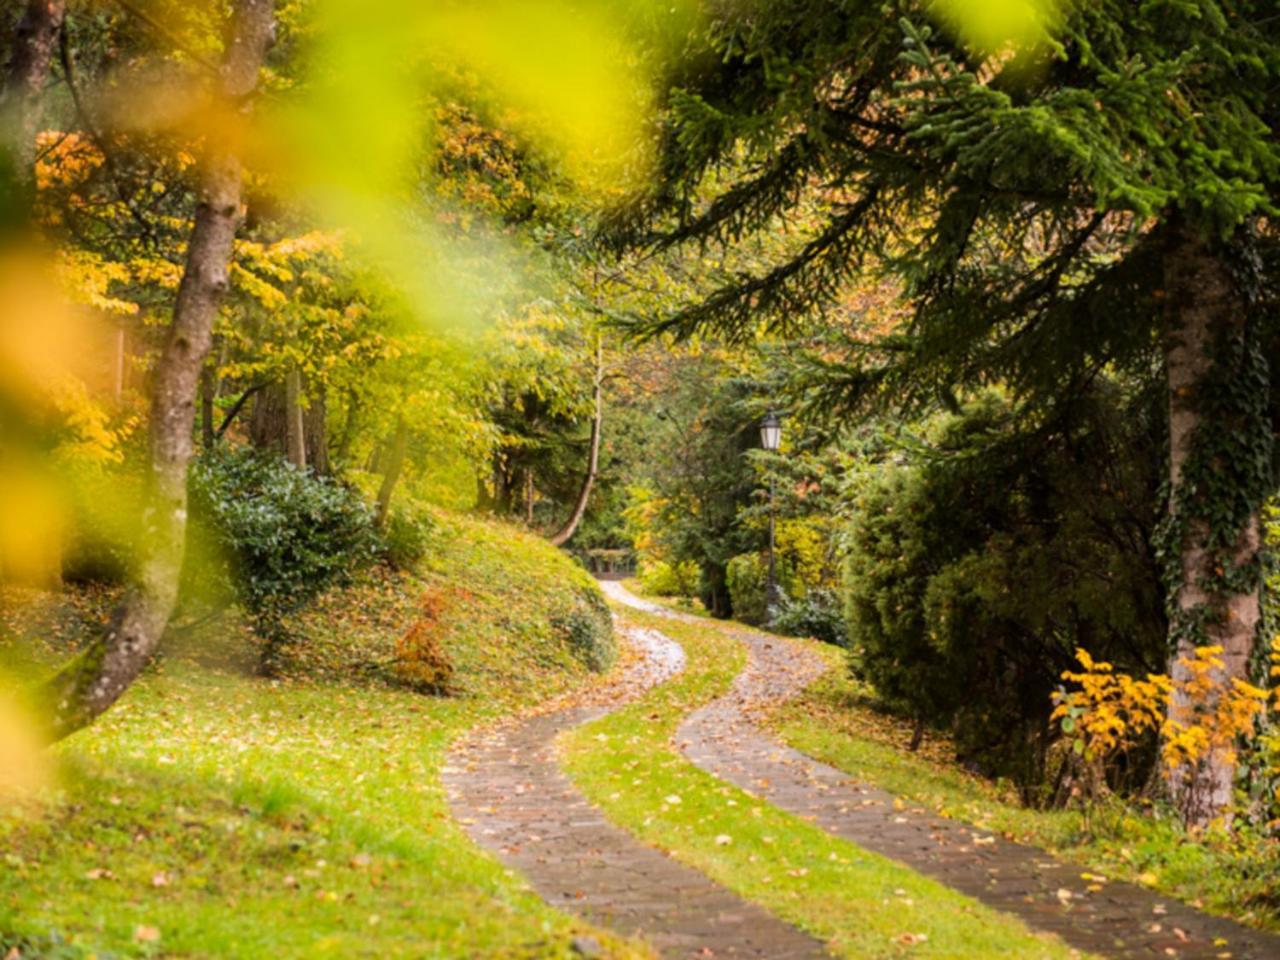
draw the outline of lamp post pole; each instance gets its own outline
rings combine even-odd
[[[771,473],[769,484],[769,546],[768,567],[766,593],[767,607],[767,612],[771,613],[773,606],[777,603],[779,591],[776,574],[776,541],[775,530],[776,520],[775,479]]]
[[[766,601],[766,618],[771,619],[772,611],[779,602],[781,592],[776,577],[776,509],[775,490],[776,482],[773,472],[769,473],[769,520],[767,578],[765,595]],[[781,420],[777,413],[772,411],[760,422],[762,449],[775,453],[780,447],[781,433]]]

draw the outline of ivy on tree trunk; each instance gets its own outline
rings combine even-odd
[[[1238,253],[1214,243],[1177,221],[1171,226],[1164,260],[1166,309],[1164,340],[1169,406],[1169,469],[1170,513],[1165,538],[1170,601],[1172,676],[1176,685],[1169,718],[1186,725],[1213,708],[1235,680],[1248,680],[1262,620],[1263,568],[1260,511],[1269,490],[1272,436],[1267,410],[1268,374],[1251,321],[1247,271],[1233,268],[1231,258],[1247,263]],[[1189,822],[1202,825],[1230,810],[1235,769],[1219,752],[1210,752],[1195,771],[1171,771],[1168,791]],[[1192,703],[1182,691],[1190,675],[1186,666],[1198,646],[1220,646],[1222,665],[1209,703]]]

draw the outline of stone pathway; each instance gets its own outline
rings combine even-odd
[[[1088,870],[1058,861],[1041,849],[1012,842],[918,808],[908,808],[890,793],[856,782],[843,772],[776,742],[755,724],[752,717],[763,706],[794,696],[823,672],[823,662],[797,645],[744,629],[737,633],[748,646],[751,661],[728,694],[690,715],[678,730],[677,740],[689,759],[701,768],[862,847],[894,859],[992,907],[1016,915],[1033,928],[1053,933],[1073,947],[1116,958],[1178,958],[1182,960],[1280,960],[1280,936],[1254,931],[1233,922],[1204,914],[1175,900],[1129,884],[1082,877]],[[617,587],[611,594],[635,608],[696,623],[695,619],[642,600]]]
[[[822,944],[609,823],[561,773],[554,757],[553,741],[560,732],[606,714],[684,669],[684,654],[678,644],[655,631],[632,630],[628,633],[642,654],[618,682],[598,692],[589,702],[533,715],[480,731],[453,748],[443,776],[453,810],[475,840],[525,875],[546,902],[629,936],[641,936],[668,958],[768,958],[772,960],[814,960],[828,956]]]

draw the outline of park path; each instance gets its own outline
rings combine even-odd
[[[524,874],[547,903],[628,936],[641,936],[667,958],[753,958],[773,960],[814,960],[828,956],[822,944],[608,822],[557,767],[553,742],[559,733],[613,711],[684,669],[684,652],[676,642],[655,631],[626,628],[640,656],[624,670],[619,680],[568,706],[550,709],[477,731],[452,749],[443,778],[454,814],[478,843]]]
[[[1058,935],[1068,945],[1103,956],[1119,958],[1178,958],[1182,960],[1280,960],[1280,936],[1252,930],[1232,921],[1207,915],[1175,900],[1127,883],[1106,882],[1078,866],[1062,862],[1041,849],[1017,843],[910,805],[887,792],[868,786],[773,739],[755,722],[762,708],[795,696],[824,671],[824,661],[798,644],[743,628],[734,632],[748,647],[750,662],[729,693],[691,714],[677,730],[677,743],[695,765],[819,826],[830,833],[896,860],[992,907],[1016,915],[1030,927]],[[616,586],[610,595],[635,608],[688,622],[703,622],[641,599]]]

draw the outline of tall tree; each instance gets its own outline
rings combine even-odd
[[[243,164],[220,136],[209,137],[200,173],[198,206],[166,342],[154,370],[151,402],[150,485],[143,535],[143,554],[136,577],[105,629],[80,656],[50,681],[54,736],[67,736],[107,710],[137,677],[154,652],[175,606],[186,539],[187,468],[192,455],[195,402],[201,368],[210,347],[213,322],[226,291],[234,239],[242,218]],[[236,0],[216,92],[227,109],[248,111],[266,53],[274,38],[274,0]]]
[[[1258,638],[1262,573],[1258,532],[1259,505],[1273,486],[1268,371],[1260,344],[1267,315],[1256,255],[1273,246],[1280,150],[1273,133],[1280,110],[1280,20],[1267,0],[1201,0],[1137,5],[1118,0],[1062,5],[1051,35],[979,47],[936,29],[920,3],[740,3],[714,14],[706,32],[708,56],[696,58],[670,94],[661,186],[620,215],[611,237],[623,247],[718,241],[725,246],[786,227],[794,238],[788,253],[758,272],[734,272],[711,294],[643,325],[647,333],[711,331],[735,339],[793,327],[798,319],[825,311],[853,276],[886,275],[899,285],[911,318],[887,335],[865,330],[844,342],[844,362],[825,357],[811,402],[830,411],[856,411],[876,402],[919,406],[997,380],[1046,406],[1078,394],[1108,365],[1144,371],[1162,362],[1169,392],[1169,519],[1165,533],[1173,655],[1210,642],[1226,651],[1217,690],[1246,675]],[[1221,814],[1230,800],[1232,768],[1212,754],[1191,777],[1168,785],[1194,821]]]

